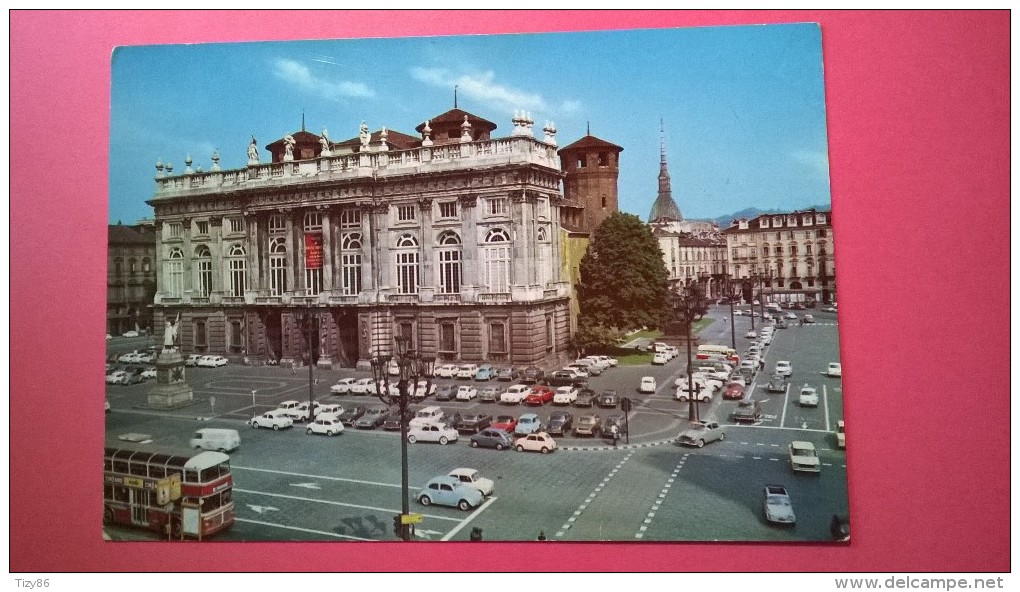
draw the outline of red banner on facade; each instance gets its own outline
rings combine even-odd
[[[311,234],[305,234],[305,265],[306,269],[318,269],[322,267],[323,249],[323,239],[321,234]]]

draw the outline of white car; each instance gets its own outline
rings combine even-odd
[[[568,405],[573,403],[577,400],[579,389],[576,387],[571,385],[567,385],[556,388],[553,399],[553,404],[564,405]]]
[[[654,365],[665,365],[669,360],[669,356],[665,353],[655,353],[651,362]]]
[[[119,384],[124,382],[127,373],[122,370],[116,370],[106,375],[106,380],[105,378],[107,384]]]
[[[316,416],[317,418],[329,416],[339,417],[344,411],[344,407],[339,404],[317,404],[316,409]]]
[[[139,337],[139,333],[137,331],[131,330],[122,334],[123,337],[130,338],[134,338]]]
[[[650,376],[646,376],[641,378],[638,390],[641,393],[655,393],[657,389],[657,384],[655,378]]]
[[[329,415],[318,417],[314,422],[309,423],[306,429],[306,434],[310,435],[317,434],[324,434],[330,437],[344,432],[344,425],[334,416]]]
[[[460,401],[471,401],[478,396],[477,388],[471,385],[460,385],[458,388],[455,398]]]
[[[809,406],[812,407],[817,407],[819,402],[818,394],[815,388],[805,385],[800,389],[799,400],[800,406],[805,407]]]
[[[767,521],[779,524],[794,524],[796,520],[791,500],[786,488],[782,485],[766,485],[764,491],[764,500],[763,504],[765,517]]]
[[[767,346],[771,344],[772,340],[772,335],[771,333],[769,334],[764,334],[760,337],[760,341],[763,346]]]
[[[434,383],[430,384],[428,380],[419,380],[416,384],[411,398],[420,399],[424,399],[430,396],[434,396],[438,385]]]
[[[494,491],[494,482],[490,479],[483,477],[478,470],[470,468],[458,468],[449,472],[448,475],[457,479],[463,484],[478,490],[484,496],[491,496]]]
[[[832,377],[841,377],[841,363],[837,362],[833,362],[828,364],[826,372],[826,375]]]
[[[208,355],[200,357],[196,365],[203,367],[221,367],[226,365],[228,361],[225,357],[217,355]]]
[[[139,363],[141,354],[136,351],[120,355],[118,358],[118,362],[125,363]]]
[[[157,369],[154,367],[148,367],[143,370],[141,374],[142,378],[147,379],[155,379],[157,375]]]
[[[836,432],[837,444],[838,448],[842,449],[846,449],[845,438],[845,425],[844,420],[838,420],[837,423]]]
[[[331,394],[340,395],[350,394],[353,386],[358,380],[354,378],[343,378],[338,380],[335,384],[330,387]]]
[[[716,422],[706,421],[700,421],[690,425],[690,427],[680,433],[677,439],[678,443],[683,445],[694,446],[701,448],[707,443],[717,441],[721,441],[725,439],[725,432],[721,426]]]
[[[301,402],[297,406],[286,409],[284,413],[296,422],[301,421],[307,422],[310,419],[309,406],[307,402]],[[320,404],[316,402],[314,404],[315,414],[318,415]]]
[[[409,443],[424,442],[437,442],[442,445],[457,441],[459,435],[458,431],[443,424],[426,424],[412,427],[408,430],[407,440]]]
[[[790,361],[785,361],[781,360],[776,363],[775,370],[775,374],[780,374],[786,377],[792,376],[792,365]]]
[[[292,427],[294,421],[281,410],[276,410],[270,411],[249,420],[248,423],[252,428],[271,428],[275,430]]]
[[[789,444],[789,450],[791,466],[792,470],[806,472],[820,472],[820,460],[812,443],[804,441],[794,441]]]
[[[520,404],[531,391],[530,386],[520,384],[509,387],[504,393],[500,394],[499,402],[505,404]]]
[[[601,374],[601,367],[594,366],[590,367],[587,365],[579,363],[572,363],[564,368],[564,370],[574,371],[574,374],[582,378],[589,378]]]
[[[709,402],[713,399],[714,389],[704,381],[692,376],[691,385],[684,379],[679,386],[675,394],[675,399],[682,402],[686,402],[691,398],[689,389],[692,385],[696,394],[696,399],[701,402]]]
[[[609,356],[603,355],[595,355],[591,356],[588,356],[588,358],[605,363],[608,367],[616,367],[618,364],[618,360]]]
[[[458,366],[453,364],[445,364],[435,368],[434,373],[434,377],[451,378],[456,378],[458,370]]]
[[[376,390],[375,382],[373,378],[362,378],[355,381],[348,389],[348,393],[354,395],[368,395],[375,394]]]
[[[191,367],[197,365],[202,356],[198,354],[190,354],[185,360],[185,366]]]
[[[555,441],[546,432],[536,432],[514,440],[514,447],[518,452],[531,451],[546,454],[555,450],[557,446]]]
[[[470,380],[474,379],[478,370],[478,365],[474,364],[463,364],[458,368],[456,376],[459,379],[468,379]]]
[[[795,320],[798,318],[796,314],[792,312],[788,312],[782,317],[788,319]]]
[[[749,331],[745,334],[745,338],[752,339],[756,339],[757,337],[757,333],[753,330]]]

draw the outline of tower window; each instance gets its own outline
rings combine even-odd
[[[602,208],[606,208],[607,206],[607,197],[604,195],[601,196]]]

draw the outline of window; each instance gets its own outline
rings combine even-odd
[[[812,221],[812,219],[811,215],[804,215],[802,218],[802,225],[806,226],[811,225]]]
[[[607,206],[607,197],[603,194],[601,197],[601,206],[602,208],[606,208]]]
[[[343,228],[351,228],[360,227],[362,222],[361,210],[349,208],[341,211],[340,216],[340,226]]]
[[[304,216],[304,232],[322,232],[322,216],[320,212],[307,212]]]
[[[229,332],[228,341],[231,352],[238,353],[243,350],[243,345],[242,322],[239,320],[231,320],[228,326],[229,328]]]
[[[182,233],[182,224],[179,222],[171,222],[166,225],[167,231],[167,238],[180,238]]]
[[[819,229],[816,234],[817,238],[825,238],[826,236],[826,230],[824,229]]]
[[[585,168],[585,159],[583,155],[578,157],[577,162],[577,168]]]
[[[492,230],[487,234],[482,248],[483,256],[483,284],[489,292],[502,293],[509,291],[510,281],[510,267],[511,253],[509,237],[505,230],[500,227]]]
[[[489,353],[507,353],[506,324],[502,322],[497,322],[489,324]]]
[[[134,259],[130,259],[129,262],[129,272],[133,274],[137,272],[137,261]]]
[[[498,198],[490,198],[486,200],[488,208],[487,212],[489,216],[506,216],[508,211],[507,206],[507,199],[503,197]]]
[[[197,221],[196,224],[197,234],[202,235],[209,235],[209,221]]]
[[[440,333],[439,338],[439,351],[445,353],[456,353],[456,326],[454,322],[441,322],[439,326]]]
[[[305,269],[305,295],[312,296],[319,294],[322,290],[322,267],[316,268]]]
[[[342,289],[344,295],[357,295],[362,291],[361,274],[362,256],[361,252],[362,244],[362,233],[346,233],[341,236],[341,263]]]
[[[270,255],[269,259],[270,279],[270,292],[271,296],[282,296],[287,290],[287,272],[286,249],[285,240],[282,238],[275,238],[270,241]]]
[[[145,272],[149,272],[151,269],[151,263],[149,259],[145,257],[142,261],[142,271]]]
[[[791,257],[796,257],[798,254],[797,249],[797,245],[790,245],[790,253]]]
[[[410,322],[405,321],[399,323],[397,329],[397,334],[404,339],[406,343],[410,344],[414,343],[413,324]],[[413,350],[413,346],[410,346]]]
[[[397,241],[396,265],[397,279],[397,291],[401,294],[414,294],[418,293],[419,255],[417,250],[418,242],[411,234],[404,234]]]
[[[206,321],[203,319],[194,320],[194,342],[196,347],[205,347],[207,344],[207,336]]]
[[[195,249],[196,271],[196,288],[199,297],[209,297],[212,289],[212,266],[211,253],[208,247],[204,245],[200,245]]]
[[[459,294],[462,277],[461,259],[462,247],[461,240],[457,234],[450,230],[441,234],[438,239],[439,247],[436,251],[439,264],[439,293],[448,294]]]
[[[826,224],[826,218],[825,214],[817,214],[816,217],[816,224]]]
[[[415,212],[417,208],[413,205],[401,205],[397,207],[397,222],[410,222],[416,219]]]
[[[553,320],[551,316],[547,316],[546,319],[546,352],[554,350],[555,340],[555,336],[554,325]]]
[[[281,234],[286,232],[286,222],[284,216],[280,215],[273,215],[269,218],[268,229],[270,234]]]
[[[609,166],[610,164],[608,153],[601,152],[597,154],[598,162],[598,166]]]
[[[244,232],[244,223],[243,218],[228,218],[230,233],[240,233]]]
[[[545,226],[539,226],[537,230],[537,240],[540,242],[549,242],[549,229]]]
[[[439,210],[439,219],[454,219],[458,218],[458,206],[457,202],[442,202],[438,204]]]
[[[782,234],[781,232],[777,232],[776,235],[776,240],[781,240]],[[778,226],[778,225],[774,223],[774,225]]]
[[[170,251],[167,258],[166,267],[167,293],[172,297],[178,298],[182,296],[184,287],[183,276],[184,272],[183,261],[183,250],[176,248]]]
[[[731,252],[731,256],[735,259],[739,258],[738,251],[738,249],[736,248],[732,248]]]
[[[236,244],[231,246],[228,252],[229,286],[229,295],[233,297],[243,297],[246,284],[245,259],[245,253],[244,248],[240,245]]]
[[[769,256],[769,248],[767,245],[762,247],[762,256],[765,257]]]
[[[767,218],[763,218],[759,220],[759,227],[762,228],[768,228],[769,226],[769,219]]]
[[[118,278],[123,274],[123,264],[122,259],[118,258],[114,260],[114,276]]]
[[[805,254],[809,256],[812,255],[812,245],[806,243],[805,248]]]
[[[775,246],[774,252],[777,257],[782,256],[783,252],[782,246],[780,245],[776,245],[778,246]]]
[[[538,200],[538,217],[542,219],[548,219],[550,215],[550,202],[548,198],[543,197]]]

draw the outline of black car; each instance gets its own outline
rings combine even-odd
[[[461,433],[476,433],[490,426],[492,421],[491,415],[480,413],[469,413],[461,416],[459,421],[456,421],[453,427]]]
[[[509,381],[511,382],[517,379],[521,376],[521,372],[518,368],[510,366],[512,367],[502,367],[497,370],[496,377],[497,381]]]
[[[551,435],[563,435],[568,434],[573,424],[573,415],[567,412],[553,412],[545,426],[545,431]]]
[[[599,407],[608,408],[616,408],[619,403],[619,397],[615,390],[606,390],[599,395],[597,403]]]
[[[579,391],[577,397],[573,403],[573,407],[593,407],[598,400],[598,396],[596,392],[588,388],[584,388]]]
[[[469,445],[473,448],[483,447],[494,448],[498,450],[510,449],[513,444],[513,437],[507,432],[502,429],[485,429],[478,433],[471,436]]]
[[[830,525],[830,531],[833,541],[849,542],[850,538],[850,524],[848,516],[833,515]]]
[[[388,409],[384,407],[373,407],[368,409],[354,422],[354,426],[359,429],[374,429],[383,424],[389,413]]]
[[[454,399],[456,395],[458,386],[453,385],[441,385],[436,389],[435,400],[438,401],[450,401]]]
[[[345,427],[353,427],[358,419],[366,413],[366,407],[362,405],[357,405],[346,409],[337,417]]]
[[[541,383],[554,388],[562,386],[576,386],[581,389],[587,384],[585,380],[568,371],[559,370],[552,373],[544,378]]]
[[[534,366],[530,366],[524,370],[521,376],[522,380],[530,384],[538,383],[544,379],[545,375],[544,371],[539,368]]]
[[[399,415],[399,411],[391,411],[384,419],[381,425],[384,430],[389,431],[399,431],[401,428]],[[404,419],[409,422],[413,416],[412,412],[408,411]]]
[[[744,399],[738,402],[738,406],[733,413],[733,420],[738,423],[745,422],[753,423],[759,421],[762,416],[762,409],[759,401],[752,399]]]

